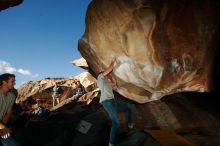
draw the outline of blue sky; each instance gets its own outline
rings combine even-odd
[[[75,76],[84,71],[78,67],[73,66],[70,62],[74,60],[82,57],[77,48],[78,41],[85,31],[85,16],[87,8],[91,0],[24,0],[22,4],[2,11],[0,13],[0,74],[7,72],[14,73],[16,76],[16,89],[25,82],[32,80],[39,80],[48,77],[68,77]]]

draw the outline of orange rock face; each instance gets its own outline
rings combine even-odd
[[[118,93],[132,100],[143,103],[159,99],[166,95],[186,91],[209,92],[212,88],[212,67],[216,49],[217,43],[216,37],[219,26],[219,21],[218,4],[210,0],[199,1],[201,0],[190,1],[186,0],[176,1],[167,0],[163,1],[159,1],[144,0],[140,1],[132,0],[93,0],[88,8],[86,20],[86,30],[84,35],[79,41],[79,50],[87,62],[92,72],[97,75],[100,70],[108,66],[113,56],[117,56],[117,65],[115,65],[113,72],[120,86],[117,90]]]

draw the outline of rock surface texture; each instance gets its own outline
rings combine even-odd
[[[117,63],[114,68],[113,73],[117,80],[120,87],[116,91],[129,99],[140,103],[144,103],[155,100],[161,99],[163,96],[179,92],[189,91],[204,92],[208,92],[212,90],[213,83],[212,78],[213,63],[217,46],[217,33],[219,30],[219,2],[215,1],[207,0],[202,1],[198,0],[191,1],[187,0],[176,1],[168,0],[158,0],[154,1],[150,0],[93,0],[88,8],[86,19],[86,29],[84,35],[79,41],[79,50],[88,63],[91,73],[97,76],[98,72],[109,65],[113,56],[117,56]]]
[[[65,102],[67,101],[66,100],[72,97],[75,93],[76,86],[75,83],[76,81],[80,81],[80,82],[85,89],[87,93],[77,100],[82,101],[86,101],[89,103],[96,95],[97,97],[98,90],[94,90],[97,88],[96,81],[96,79],[89,73],[87,72],[83,72],[85,73],[82,73],[77,76],[69,78],[47,78],[40,80],[34,81],[30,81],[22,85],[18,90],[18,96],[16,100],[17,103],[28,102],[33,99],[34,100],[38,101],[40,104],[49,109],[51,109],[52,100],[53,88],[56,82],[57,87],[59,87],[58,94],[59,94],[58,98],[59,98],[61,103],[56,108],[63,106],[66,103],[70,101]],[[31,106],[29,102],[29,106]]]
[[[73,60],[71,63],[74,65],[80,67],[86,70],[88,70],[88,65],[85,59],[83,58],[79,58],[81,59]]]

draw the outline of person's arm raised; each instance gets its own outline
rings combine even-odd
[[[112,74],[107,75],[109,76],[110,82],[112,86],[112,87],[116,88],[117,84],[116,80]]]
[[[114,65],[115,61],[116,63],[116,58],[114,57],[111,62],[107,69],[103,72],[103,75],[106,76],[110,73],[112,72]]]

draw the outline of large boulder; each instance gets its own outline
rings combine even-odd
[[[87,70],[89,69],[88,66],[88,65],[85,59],[83,58],[79,58],[81,59],[73,60],[71,63],[74,65],[80,67]]]
[[[20,87],[18,89],[18,96],[16,100],[17,103],[22,102],[26,100],[31,97],[36,96],[36,98],[40,97],[44,98],[52,95],[53,90],[52,89],[55,84],[56,83],[58,87],[70,88],[74,88],[75,87],[74,83],[77,81],[73,78],[45,78],[45,79],[33,81],[28,81],[30,82],[25,83]],[[47,93],[46,95],[46,92],[44,91],[47,91]],[[49,90],[48,92],[47,90]]]
[[[53,88],[56,82],[57,87],[59,87],[58,93],[58,97],[60,100],[60,104],[57,105],[55,109],[59,108],[67,103],[74,101],[70,98],[75,94],[75,88],[76,90],[75,82],[79,80],[87,92],[86,94],[79,98],[79,101],[87,102],[90,103],[93,98],[98,95],[98,88],[97,90],[96,80],[90,73],[86,72],[83,73],[79,74],[78,76],[67,78],[46,78],[41,80],[31,81],[28,82],[23,84],[19,89],[18,87],[18,96],[16,100],[17,103],[22,103],[29,104],[26,106],[31,106],[32,99],[36,101],[41,105],[49,109],[53,108],[52,107],[52,100]]]
[[[86,29],[84,35],[79,41],[79,50],[88,63],[92,74],[97,76],[98,72],[109,65],[113,56],[117,56],[117,64],[113,71],[120,87],[117,92],[126,97],[137,102],[142,103],[160,99],[164,96],[170,94],[187,91],[208,92],[212,90],[212,76],[213,64],[218,41],[217,40],[217,33],[219,29],[219,2],[215,1],[207,0],[202,1],[198,0],[191,1],[187,0],[176,1],[168,0],[140,0],[142,1],[132,0],[128,1],[124,0],[93,0],[88,8],[86,19]]]

